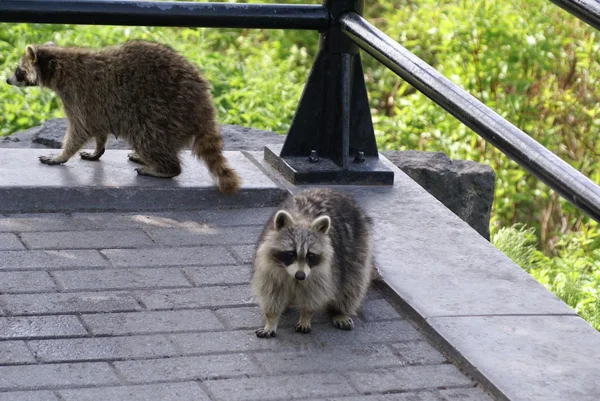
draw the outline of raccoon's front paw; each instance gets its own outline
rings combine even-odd
[[[312,328],[310,323],[304,325],[300,322],[298,322],[295,327],[295,331],[298,332],[305,334],[307,334],[311,332]]]
[[[333,317],[333,322],[334,326],[340,329],[345,330],[352,330],[354,326],[353,320],[348,316],[346,315],[337,315]]]
[[[56,160],[52,157],[44,156],[40,156],[39,159],[43,164],[51,165],[55,165],[62,164],[65,162],[58,161]]]
[[[274,330],[270,330],[265,328],[260,328],[262,329],[257,329],[255,332],[258,338],[267,338],[274,337],[276,336],[276,332]]]

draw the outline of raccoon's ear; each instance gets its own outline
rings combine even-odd
[[[322,234],[327,234],[331,226],[331,221],[330,217],[325,215],[326,216],[321,216],[315,219],[311,224],[311,230],[318,232]]]
[[[49,47],[54,47],[57,45],[54,42],[50,41],[49,41],[45,43],[44,46]]]
[[[30,45],[27,45],[25,50],[25,54],[27,58],[34,62],[38,61],[37,60],[37,50],[34,46]]]
[[[274,218],[274,225],[276,230],[278,231],[285,227],[288,227],[294,224],[294,220],[293,218],[287,211],[283,210],[279,210],[276,214]]]

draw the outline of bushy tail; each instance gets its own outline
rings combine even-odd
[[[215,135],[207,136],[195,136],[192,148],[192,153],[198,157],[203,159],[213,177],[216,179],[219,190],[225,194],[232,194],[238,191],[241,183],[241,180],[237,173],[229,165],[222,153],[222,140],[219,136]]]

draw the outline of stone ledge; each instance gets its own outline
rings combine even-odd
[[[127,160],[127,150],[107,150],[99,162],[85,161],[76,156],[62,166],[46,166],[36,159],[43,153],[58,153],[31,149],[0,149],[0,158],[3,162],[2,173],[0,177],[0,213],[30,212],[83,211],[148,211],[240,208],[274,206],[286,196],[286,192],[267,177],[249,160],[242,153],[233,151],[225,152],[226,158],[242,178],[242,187],[237,194],[230,196],[223,195],[218,190],[203,163],[192,157],[189,151],[182,152],[183,173],[174,179],[168,180],[140,176],[133,170],[137,165]]]
[[[489,240],[489,224],[491,208],[494,196],[495,176],[494,171],[488,166],[468,160],[450,160],[444,153],[434,152],[400,151],[388,151],[383,153],[386,157],[459,217],[465,221],[485,238]],[[60,148],[66,129],[66,119],[49,119],[40,126],[31,128],[0,139],[0,148]],[[265,145],[282,145],[286,137],[273,132],[233,125],[220,125],[225,150],[238,151],[262,151]],[[107,149],[129,149],[130,147],[125,141],[110,136]],[[93,146],[91,140],[89,146]]]
[[[364,206],[375,221],[374,241],[377,264],[384,281],[378,284],[388,299],[414,319],[421,328],[452,361],[477,380],[500,401],[586,401],[600,399],[600,381],[597,374],[600,357],[600,334],[576,315],[574,311],[540,284],[388,160],[383,160],[395,173],[394,187],[369,187],[343,186],[331,187],[350,193]],[[278,174],[263,161],[261,152],[248,152],[276,180]],[[293,193],[303,188],[287,184],[288,190]]]
[[[488,240],[490,239],[489,224],[495,189],[495,174],[492,168],[487,165],[468,160],[451,160],[442,152],[425,152],[409,150],[410,151],[387,151],[381,153],[390,161],[458,216]]]

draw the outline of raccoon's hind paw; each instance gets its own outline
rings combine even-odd
[[[53,157],[44,156],[40,156],[39,159],[43,164],[51,165],[55,165],[62,164],[65,162],[55,160]]]
[[[130,161],[135,163],[144,165],[145,163],[137,153],[133,152],[134,153],[129,153],[127,156]]]
[[[95,161],[99,160],[102,155],[103,155],[105,151],[103,148],[102,151],[98,153],[80,152],[80,155],[81,159],[91,161]]]
[[[158,172],[151,168],[149,167],[145,166],[137,168],[133,169],[138,173],[138,175],[158,178],[162,178],[167,179],[175,177],[178,174],[168,173],[164,173]]]
[[[265,328],[260,328],[262,329],[257,329],[255,332],[258,338],[267,338],[274,337],[276,336],[276,332],[274,330],[270,330]]]
[[[337,315],[333,317],[333,322],[334,326],[342,330],[352,330],[354,326],[354,322],[353,321],[349,316],[345,315]]]
[[[301,322],[298,322],[295,327],[295,331],[298,332],[305,334],[307,334],[311,332],[312,331],[311,324],[309,323],[306,325],[302,325]]]

